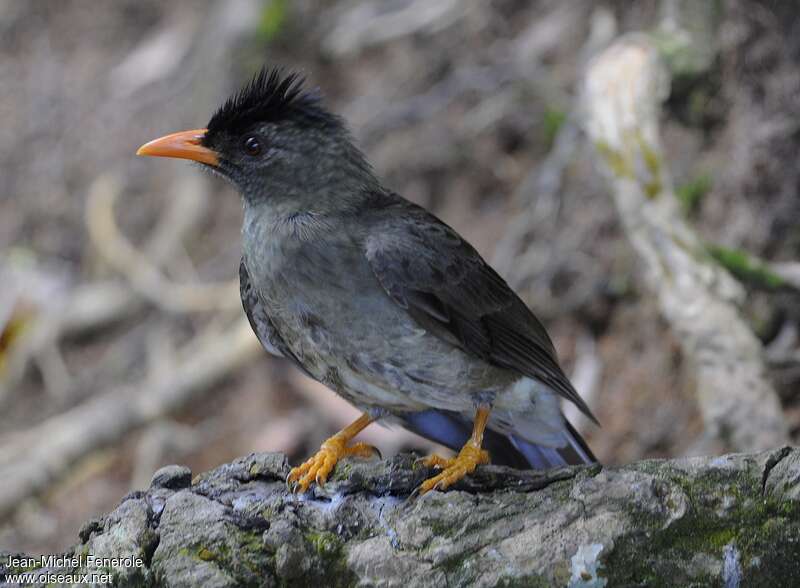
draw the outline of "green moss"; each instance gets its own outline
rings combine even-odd
[[[567,113],[562,110],[553,108],[555,109],[547,109],[544,114],[543,121],[543,126],[544,140],[548,148],[549,149],[554,143],[557,136],[567,119]]]
[[[264,546],[259,532],[232,528],[228,539],[218,542],[188,545],[178,549],[178,555],[214,565],[242,586],[256,586],[261,585],[261,580],[266,576],[271,576],[274,572],[274,563]]]
[[[659,182],[649,182],[644,185],[644,189],[645,193],[648,198],[653,199],[657,197],[663,188]]]
[[[713,258],[736,277],[742,281],[747,282],[755,286],[769,290],[774,290],[785,286],[785,281],[779,276],[770,270],[764,263],[741,250],[727,248],[719,246],[712,245],[707,248]]]
[[[673,32],[657,31],[653,31],[650,36],[655,45],[658,50],[660,55],[673,75],[681,75],[694,69],[692,63],[692,48],[685,37],[677,35]]]
[[[637,134],[636,139],[639,145],[649,177],[643,186],[646,195],[652,199],[659,195],[662,190],[661,175],[661,163],[659,155],[655,149],[648,144],[640,134]]]
[[[475,582],[475,572],[466,563],[474,557],[474,553],[469,551],[460,553],[439,563],[437,567],[443,571],[447,579],[446,585],[465,586],[473,585]]]
[[[454,520],[447,518],[447,513],[442,512],[436,513],[435,512],[430,515],[426,515],[424,519],[424,524],[428,526],[432,534],[431,541],[436,540],[447,540],[453,538],[457,535],[461,534],[464,530],[463,523],[463,519],[456,519]],[[488,525],[491,521],[487,520],[483,521]]]
[[[541,576],[537,575],[525,575],[525,576],[502,578],[498,581],[497,586],[500,588],[548,588],[553,584]]]
[[[241,547],[247,551],[254,552],[260,552],[264,550],[264,546],[261,533],[255,531],[249,531],[240,533],[242,538]]]
[[[268,0],[264,5],[261,12],[257,29],[257,34],[260,40],[264,42],[269,42],[276,38],[283,30],[287,20],[289,4],[288,0]]]
[[[352,465],[349,463],[345,463],[343,464],[339,464],[334,471],[333,481],[344,481],[348,480],[352,471]]]
[[[341,542],[337,536],[329,532],[311,532],[306,535],[306,540],[313,546],[315,551],[322,557],[327,557],[336,552],[341,548]]]
[[[617,177],[628,178],[632,179],[634,176],[633,171],[629,163],[623,154],[619,151],[613,148],[604,141],[600,140],[595,145],[597,152],[605,161],[608,166]]]
[[[243,531],[239,533],[240,543],[234,553],[226,555],[228,559],[242,564],[251,572],[257,576],[262,575],[267,568],[270,557],[263,542],[261,533],[257,531]]]
[[[721,562],[725,546],[733,544],[739,552],[745,585],[759,585],[767,573],[776,579],[786,577],[800,556],[800,544],[786,539],[800,532],[800,505],[761,496],[760,480],[739,474],[733,476],[724,470],[710,470],[700,478],[690,479],[678,470],[665,473],[654,465],[654,474],[682,488],[689,501],[688,513],[666,528],[617,541],[613,550],[604,560],[604,573],[608,578],[609,586],[624,585],[673,586],[693,582],[702,585],[720,585],[720,577],[690,578],[675,561],[690,562],[703,554]],[[638,512],[635,526],[644,529],[659,529],[662,519],[648,513]],[[731,502],[723,516],[719,514],[720,503]],[[647,461],[636,467],[647,472]],[[754,565],[754,558],[760,558],[759,568]],[[757,569],[758,578],[749,577]],[[642,551],[642,545],[647,545],[647,552]]]
[[[446,575],[446,586],[470,586],[476,583],[476,574],[480,568],[474,564],[475,553],[468,550],[438,564],[438,568]],[[526,575],[524,576],[511,576],[499,579],[496,586],[507,588],[536,588],[554,585],[540,575]]]
[[[676,189],[676,195],[685,214],[690,215],[697,211],[702,200],[711,190],[713,183],[711,175],[704,173],[683,184],[679,185]]]
[[[311,531],[305,534],[305,539],[312,547],[318,556],[321,567],[311,572],[312,576],[318,576],[318,584],[333,587],[353,586],[357,584],[357,579],[347,565],[347,554],[341,539],[333,533],[325,531]]]
[[[141,537],[139,554],[146,567],[150,567],[156,548],[157,549],[160,539],[159,535],[152,529],[148,528]]]
[[[707,546],[713,550],[721,552],[725,546],[733,542],[737,534],[733,528],[724,528],[717,531],[712,531],[708,533],[701,543],[705,545],[699,545],[699,547]]]
[[[663,188],[661,177],[661,162],[658,152],[644,140],[643,136],[637,131],[626,136],[626,141],[629,145],[627,152],[613,148],[607,142],[600,140],[595,145],[597,152],[616,177],[634,180],[639,182],[643,191],[648,198],[654,198],[660,194]],[[637,177],[631,158],[627,153],[634,153],[639,151],[646,171],[646,177]]]
[[[650,32],[650,38],[657,48],[662,59],[671,73],[673,79],[683,80],[688,79],[693,79],[707,71],[710,64],[708,56],[703,52],[698,50],[697,46],[693,44],[691,38],[684,34],[679,34],[672,30],[658,30]]]

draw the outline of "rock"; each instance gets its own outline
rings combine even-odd
[[[187,466],[170,465],[161,468],[153,475],[150,486],[153,488],[180,489],[189,487],[191,483],[192,472]]]
[[[472,586],[783,585],[800,571],[800,448],[785,448],[761,453],[671,460],[651,460],[620,467],[588,466],[533,473],[486,465],[450,491],[409,499],[410,493],[432,472],[415,464],[413,455],[400,455],[387,460],[346,460],[338,465],[327,485],[304,496],[289,495],[284,481],[289,468],[283,454],[252,454],[198,476],[192,483],[187,469],[173,466],[158,471],[149,490],[131,494],[111,513],[84,526],[78,544],[65,555],[83,557],[81,565],[65,571],[88,571],[89,555],[140,561],[140,567],[108,566],[117,585],[209,586],[276,585],[363,586]],[[8,563],[13,556],[5,554],[0,560]]]

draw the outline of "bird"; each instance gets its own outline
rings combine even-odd
[[[543,325],[507,283],[462,236],[435,215],[386,187],[356,144],[343,118],[328,109],[318,88],[308,88],[303,74],[266,65],[216,110],[205,127],[166,135],[140,146],[137,155],[188,159],[235,185],[243,201],[242,252],[239,270],[241,301],[251,327],[267,352],[288,359],[308,376],[330,388],[363,412],[357,420],[326,440],[311,458],[290,470],[287,481],[294,492],[307,492],[312,485],[323,486],[338,461],[348,456],[369,457],[377,450],[353,438],[372,422],[397,425],[454,450],[452,459],[433,454],[420,460],[435,471],[416,489],[420,494],[449,488],[485,463],[539,470],[597,462],[586,442],[563,415],[560,399],[571,401],[592,421],[599,424],[560,366],[556,350]]]

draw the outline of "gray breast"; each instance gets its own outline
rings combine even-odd
[[[285,356],[281,349],[285,345],[270,319],[257,291],[253,286],[243,258],[240,262],[240,294],[243,308],[254,332],[264,348],[270,353],[279,357]]]
[[[416,410],[427,406],[459,411],[471,408],[477,396],[507,386],[507,374],[427,331],[386,294],[376,279],[361,249],[344,235],[325,232],[319,234],[290,232],[284,223],[257,239],[258,250],[250,250],[245,239],[245,257],[253,288],[249,295],[257,298],[249,315],[260,338],[299,363],[310,375],[361,407],[378,406],[393,410]]]

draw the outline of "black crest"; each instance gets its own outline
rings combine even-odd
[[[249,83],[231,97],[214,113],[207,126],[209,135],[224,130],[233,131],[245,128],[253,123],[278,121],[289,118],[310,123],[332,123],[339,119],[322,107],[319,92],[304,90],[304,78],[296,72],[286,72],[281,68],[270,68],[264,67],[252,79]]]

